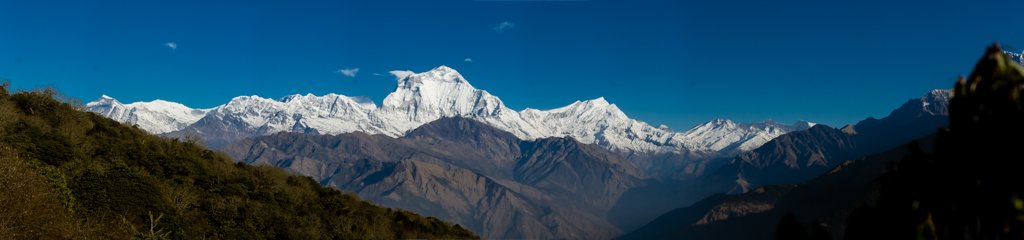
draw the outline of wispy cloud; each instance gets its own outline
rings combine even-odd
[[[503,21],[493,28],[494,31],[498,33],[502,33],[515,27],[515,23],[508,21]]]
[[[403,79],[411,75],[415,74],[414,72],[406,70],[392,70],[394,71],[389,71],[389,75],[390,74],[394,76],[398,79]]]
[[[471,62],[469,63],[473,62],[473,59],[467,57],[467,58],[464,59],[464,62]]]
[[[167,43],[163,44],[172,50],[176,50],[178,47],[178,45],[174,42],[165,42]]]
[[[359,68],[349,68],[347,69],[341,69],[337,71],[339,73],[345,76],[350,77],[355,77],[359,71]]]
[[[372,75],[377,76],[385,76],[383,74],[377,73],[372,73]]]

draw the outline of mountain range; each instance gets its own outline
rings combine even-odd
[[[723,119],[714,120],[684,132],[676,132],[664,126],[656,127],[629,117],[615,105],[602,98],[575,102],[566,106],[549,110],[527,109],[516,111],[505,106],[502,100],[484,90],[476,89],[457,71],[444,65],[426,72],[394,71],[390,73],[398,78],[396,89],[385,98],[380,106],[367,98],[330,94],[322,96],[296,94],[277,99],[248,96],[235,97],[225,104],[208,109],[193,109],[183,105],[161,100],[125,104],[105,95],[99,99],[86,105],[88,110],[138,127],[155,134],[181,137],[192,135],[200,136],[208,146],[218,148],[245,138],[283,132],[334,134],[357,132],[400,137],[419,126],[441,118],[458,116],[476,119],[526,140],[550,137],[571,137],[583,143],[592,143],[619,152],[729,154],[751,150],[773,138],[790,131],[809,128],[813,123],[799,121],[791,126],[770,121],[756,124],[739,124]]]

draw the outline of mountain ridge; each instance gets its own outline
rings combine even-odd
[[[817,125],[806,130],[789,132],[769,141],[758,148],[738,155],[731,161],[708,176],[705,180],[711,188],[737,193],[745,192],[752,187],[775,184],[790,184],[802,182],[820,174],[847,160],[886,150],[925,136],[948,124],[948,107],[952,92],[947,89],[939,89],[930,91],[922,97],[911,99],[892,111],[887,116],[880,119],[870,117],[855,124],[838,129],[823,125]]]
[[[364,198],[386,206],[403,208],[461,224],[489,238],[610,238],[622,232],[604,216],[624,192],[643,183],[643,173],[621,156],[597,145],[582,143],[570,137],[556,137],[522,140],[509,133],[475,119],[456,117],[446,117],[423,125],[401,138],[391,138],[385,135],[370,135],[360,132],[335,135],[312,135],[284,132],[239,141],[226,148],[227,153],[239,161],[281,167],[293,172],[310,176],[325,185],[356,193]]]
[[[534,139],[548,137],[572,137],[584,143],[593,143],[621,152],[683,153],[688,152],[724,152],[728,154],[749,150],[783,133],[800,128],[782,124],[762,125],[755,124],[741,125],[746,129],[715,128],[699,133],[695,131],[676,132],[664,127],[658,127],[630,118],[615,105],[602,97],[590,100],[578,101],[563,107],[545,110],[529,108],[518,111],[506,107],[500,98],[480,89],[476,89],[456,70],[444,65],[426,72],[392,71],[397,80],[395,90],[378,106],[365,97],[353,97],[337,94],[328,94],[321,96],[295,94],[276,99],[264,98],[257,96],[239,96],[222,105],[209,109],[199,118],[193,117],[170,124],[124,117],[111,109],[132,109],[135,105],[118,106],[113,98],[104,97],[88,104],[86,109],[128,124],[136,124],[145,130],[173,137],[200,136],[212,147],[216,148],[246,137],[260,136],[280,132],[315,132],[321,134],[338,134],[358,131],[400,137],[422,124],[444,117],[458,116],[475,118],[503,130],[511,132],[521,139]],[[174,119],[180,116],[153,111],[136,111],[138,115],[151,114],[160,119]],[[726,132],[745,131],[736,135]]]

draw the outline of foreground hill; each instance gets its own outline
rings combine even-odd
[[[273,167],[236,164],[228,157],[203,148],[192,141],[166,140],[56,100],[51,90],[9,94],[6,88],[0,89],[0,238],[31,239],[122,239],[135,238],[158,239],[257,239],[278,238],[317,239],[476,238],[472,233],[458,226],[405,211],[379,207],[361,200],[356,196],[325,187],[307,177],[293,176]]]

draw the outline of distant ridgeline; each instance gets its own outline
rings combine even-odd
[[[409,238],[477,238],[474,234],[461,227],[405,211],[379,207],[361,200],[356,196],[322,186],[308,177],[292,176],[275,167],[237,164],[222,154],[205,149],[194,142],[163,139],[96,114],[82,111],[81,107],[54,99],[55,93],[51,90],[9,93],[5,85],[0,91],[0,239],[386,239]]]

